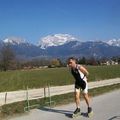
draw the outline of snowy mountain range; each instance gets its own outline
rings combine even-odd
[[[59,46],[70,42],[73,41],[78,40],[76,38],[71,35],[67,34],[57,34],[53,35],[49,35],[43,38],[39,41],[39,45],[42,49],[46,49],[48,47],[55,46]]]
[[[31,46],[32,44],[28,42],[23,38],[17,37],[9,37],[3,40],[4,45],[5,44],[15,45],[19,45],[24,44],[24,45]]]
[[[4,43],[9,43],[13,45],[18,44],[22,44],[26,43],[25,39],[14,37],[10,37],[3,40]]]
[[[116,40],[118,39],[113,39],[106,42],[106,43],[112,46],[116,46],[120,47],[120,39]]]
[[[0,44],[8,44],[12,47],[11,48],[17,53],[15,54],[19,56],[32,57],[45,57],[43,56],[52,57],[64,57],[75,56],[79,57],[80,56],[91,57],[91,56],[99,58],[104,57],[120,56],[120,39],[116,39],[105,41],[89,41],[83,42],[71,35],[67,34],[57,34],[53,35],[49,35],[40,39],[37,46],[28,42],[24,39],[15,37],[11,37],[7,38],[0,42]],[[3,45],[0,45],[1,46]]]

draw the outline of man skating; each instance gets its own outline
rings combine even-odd
[[[68,59],[68,65],[71,70],[71,72],[73,76],[75,79],[75,94],[76,110],[74,112],[73,117],[77,115],[78,114],[80,114],[80,92],[82,91],[84,99],[85,99],[88,109],[88,117],[90,117],[90,116],[93,112],[92,113],[92,109],[90,105],[90,102],[88,94],[88,88],[87,77],[89,73],[88,73],[87,69],[86,69],[82,66],[78,64],[77,63],[76,59],[72,57]]]

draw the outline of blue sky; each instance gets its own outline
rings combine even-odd
[[[20,37],[24,38],[33,43],[37,43],[40,38],[49,35],[61,33],[65,33],[70,34],[84,41],[91,40],[107,40],[115,38],[117,39],[120,38],[120,0],[0,0],[0,39],[3,39],[7,37],[13,36]]]

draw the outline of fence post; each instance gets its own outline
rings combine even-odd
[[[50,89],[50,85],[48,83],[48,91],[49,101],[49,105],[51,109],[51,98]]]
[[[44,101],[46,101],[46,85],[44,88]]]
[[[30,107],[29,99],[28,86],[27,87],[26,95],[27,105],[27,109],[29,112],[29,105]]]
[[[5,105],[7,101],[7,91],[5,94]]]

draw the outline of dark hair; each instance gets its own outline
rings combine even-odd
[[[77,64],[77,59],[75,57],[71,57],[69,58],[68,58],[67,62],[68,64],[70,60],[74,60]]]

